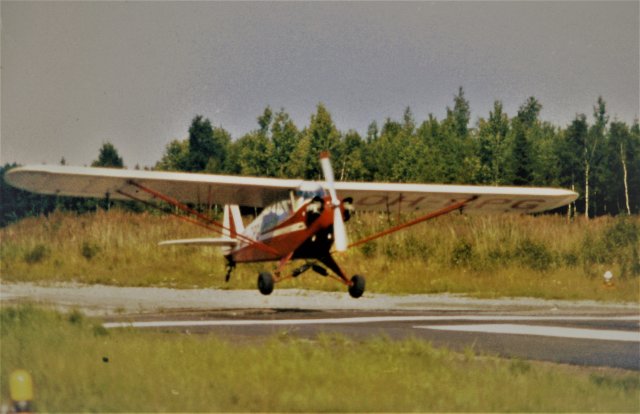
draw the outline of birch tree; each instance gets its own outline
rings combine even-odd
[[[622,181],[622,185],[624,198],[624,210],[628,216],[631,214],[631,209],[629,187],[629,162],[631,146],[629,129],[624,123],[616,121],[611,123],[610,127],[609,142],[610,153],[612,156],[612,161],[618,162],[622,172],[621,177],[614,177],[615,180],[619,179]]]
[[[606,112],[606,104],[602,97],[599,97],[597,104],[594,108],[594,115],[595,123],[592,127],[587,135],[582,149],[584,166],[584,180],[585,202],[585,218],[589,219],[591,188],[590,183],[593,166],[597,159],[599,145],[603,140],[606,127],[609,118]]]

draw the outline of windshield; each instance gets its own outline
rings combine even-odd
[[[324,190],[320,184],[311,182],[304,182],[295,192],[296,198],[301,198],[304,200],[314,199],[312,198],[317,197],[323,198],[325,194]]]

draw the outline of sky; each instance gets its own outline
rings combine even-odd
[[[631,123],[639,117],[640,75],[640,2],[517,1],[360,2],[0,2],[0,163],[58,164],[63,156],[69,165],[87,165],[96,159],[102,143],[113,142],[128,167],[155,165],[172,139],[186,139],[191,120],[199,113],[230,132],[235,139],[259,127],[256,120],[268,104],[273,110],[285,109],[301,130],[322,101],[340,130],[354,129],[364,135],[371,121],[383,122],[387,118],[400,119],[408,106],[419,123],[431,113],[441,120],[461,85],[471,106],[472,124],[489,114],[495,100],[501,100],[510,117],[529,96],[535,96],[542,105],[541,118],[564,127],[580,112],[591,116],[598,96],[605,98],[611,118]]]

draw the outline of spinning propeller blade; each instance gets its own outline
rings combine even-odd
[[[343,218],[342,213],[339,207],[334,207],[334,233],[336,250],[340,252],[346,251],[348,247],[348,243],[345,226]]]
[[[348,244],[347,236],[344,222],[340,206],[341,203],[337,196],[335,188],[335,181],[332,167],[330,161],[328,152],[323,152],[320,159],[321,165],[327,186],[330,194],[332,206],[334,213],[333,228],[336,250],[340,252],[347,250]]]

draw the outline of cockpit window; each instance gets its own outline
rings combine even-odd
[[[317,197],[323,198],[325,194],[324,189],[319,184],[313,183],[303,183],[295,192],[296,198],[301,198],[304,200],[314,199],[312,198]]]
[[[260,228],[262,234],[281,223],[290,217],[292,213],[291,208],[291,202],[288,200],[284,200],[273,204],[264,209],[256,222],[261,222],[261,226]]]

